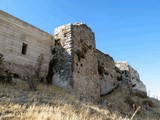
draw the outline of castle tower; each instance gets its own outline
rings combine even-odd
[[[50,64],[52,64],[49,71],[50,71],[50,81],[52,77],[52,83],[63,88],[72,93],[80,99],[87,101],[92,101],[90,102],[96,103],[99,101],[100,95],[100,85],[98,71],[98,67],[96,57],[95,41],[94,34],[89,27],[88,27],[84,24],[80,23],[76,23],[74,24],[70,24],[56,28],[55,31],[54,37],[55,41],[55,46],[53,50],[53,59]]]

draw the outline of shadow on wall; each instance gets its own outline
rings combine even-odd
[[[52,55],[53,55],[52,59],[49,64],[49,68],[47,78],[47,82],[48,84],[52,84],[52,83],[65,89],[68,91],[70,91],[71,90],[73,86],[72,85],[73,80],[71,79],[73,78],[72,75],[72,68],[73,70],[72,64],[73,66],[72,61],[72,55],[66,51],[66,50],[62,44],[63,40],[62,42],[61,39],[56,39],[55,41],[55,45],[53,46],[55,46],[52,50]]]

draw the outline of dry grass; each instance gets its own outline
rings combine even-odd
[[[112,107],[112,111],[113,109],[118,110],[122,117],[129,116],[127,117],[132,118],[132,116],[134,116],[134,120],[150,120],[154,119],[155,120],[159,120],[160,118],[160,101],[150,98],[145,98],[140,96],[140,97],[134,94],[135,93],[130,93],[128,88],[122,87],[124,88],[119,88],[113,92],[109,95],[108,95],[103,98],[106,102],[104,103]],[[134,115],[135,111],[137,113]],[[137,109],[140,108],[139,110]]]
[[[127,118],[140,119],[144,119],[148,120],[153,119],[159,119],[160,115],[158,113],[159,107],[155,107],[153,108],[144,105],[144,101],[148,100],[152,101],[155,106],[160,106],[156,100],[148,99],[150,98],[147,99],[137,98],[137,96],[132,96],[133,104],[135,103],[137,99],[139,99],[140,110],[136,110],[139,106],[134,108],[129,105],[130,104],[124,102],[128,96],[129,92],[123,91],[118,89],[109,95],[105,96],[101,101],[103,102],[99,105],[94,105],[89,103],[81,102],[73,96],[68,93],[62,89],[58,87],[51,85],[44,85],[40,84],[37,88],[37,91],[30,91],[25,87],[21,87],[25,84],[22,81],[22,84],[17,84],[13,86],[8,85],[0,84],[0,120],[130,120]]]
[[[3,120],[10,120],[8,119],[15,120],[66,120],[121,120],[122,118],[118,113],[114,113],[105,108],[87,103],[81,102],[69,94],[65,91],[55,86],[39,85],[37,89],[37,91],[29,91],[25,88],[26,89],[23,89],[18,86],[12,86],[0,84],[0,119]]]

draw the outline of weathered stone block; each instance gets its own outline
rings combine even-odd
[[[88,28],[85,24],[79,23],[74,23],[76,24],[72,24],[72,28],[73,48],[73,91],[76,96],[80,99],[93,102],[94,103],[95,103],[99,102],[100,98],[100,84],[98,72],[98,66],[96,57],[95,41],[94,34],[89,27]]]
[[[97,57],[98,71],[100,79],[100,85],[101,95],[104,95],[110,92],[116,88],[118,84],[117,80],[117,76],[115,68],[115,64],[113,58],[108,55],[101,52],[102,51],[97,50],[96,53],[97,53]]]

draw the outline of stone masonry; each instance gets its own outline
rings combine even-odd
[[[53,36],[21,20],[2,11],[0,11],[0,54],[4,55],[4,60],[6,69],[19,76],[22,76],[26,74],[27,69],[30,70],[29,68],[34,68],[38,57],[43,54],[44,56],[44,60],[42,66],[41,76],[46,79],[46,83],[56,85],[64,89],[77,97],[78,99],[94,103],[99,103],[101,95],[105,95],[113,91],[117,87],[122,84],[131,83],[133,89],[131,90],[142,91],[146,93],[146,89],[145,85],[141,82],[138,74],[128,63],[124,62],[115,62],[111,56],[107,55],[96,49],[95,44],[95,38],[94,34],[90,28],[86,24],[80,23],[76,23],[64,25],[56,28]]]
[[[79,97],[78,98],[83,100],[84,99],[88,101],[90,101],[94,103],[98,102],[100,98],[100,83],[98,73],[98,68],[96,56],[95,41],[94,34],[91,29],[84,24],[80,23],[74,23],[76,24],[72,24],[72,28],[73,50],[73,90],[75,95]]]
[[[80,99],[88,101],[96,102],[99,101],[100,95],[100,83],[98,73],[98,67],[96,57],[96,53],[94,35],[90,28],[89,28],[84,24],[80,23],[76,23],[74,24],[70,24],[56,28],[55,31],[54,38],[55,42],[55,46],[53,50],[53,57],[52,61],[54,65],[53,65],[51,69],[53,72],[51,77],[52,79],[52,83],[66,89],[66,90],[71,92]]]
[[[116,88],[118,84],[117,79],[117,74],[115,68],[115,64],[113,58],[108,55],[101,52],[102,51],[97,50],[97,57],[98,67],[98,71],[100,78],[101,96],[102,95],[104,95],[110,92]]]

